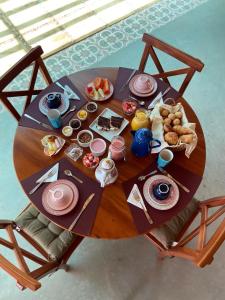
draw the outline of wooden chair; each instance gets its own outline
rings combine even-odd
[[[33,95],[38,95],[41,91],[33,88],[35,88],[35,84],[37,77],[38,71],[39,69],[47,85],[51,84],[53,82],[43,61],[41,57],[43,53],[41,46],[37,46],[29,51],[22,59],[8,70],[0,79],[0,99],[6,107],[15,118],[18,122],[21,116],[15,108],[11,103],[8,98],[11,97],[18,97],[27,96],[24,107],[24,111],[30,103]],[[5,88],[24,70],[31,65],[33,63],[33,68],[32,72],[28,90],[10,91],[4,91]]]
[[[146,33],[144,33],[142,40],[146,44],[144,49],[139,67],[139,72],[144,72],[149,56],[150,55],[159,73],[157,74],[153,74],[153,77],[160,78],[165,82],[170,85],[168,77],[173,76],[184,74],[188,74],[185,77],[179,90],[180,96],[182,96],[187,87],[191,80],[196,70],[200,73],[204,66],[204,65],[200,60],[195,58],[176,48]],[[165,72],[154,49],[154,47],[164,52],[178,60],[187,65],[188,67],[171,71]]]
[[[37,280],[61,268],[67,269],[66,263],[73,252],[83,239],[83,237],[76,235],[57,226],[46,218],[31,205],[29,205],[16,219],[15,221],[0,220],[0,229],[6,230],[10,241],[0,237],[0,245],[8,248],[14,251],[16,257],[18,262],[18,267],[12,263],[0,253],[0,267],[4,270],[16,280],[17,284],[20,289],[28,288],[34,291],[41,287],[41,283]],[[13,231],[15,230],[40,253],[42,257],[38,256],[19,246],[18,242]],[[31,260],[40,266],[36,269],[31,271],[25,258]]]
[[[175,256],[187,259],[193,262],[197,267],[203,267],[212,262],[214,254],[223,242],[225,238],[225,196],[214,198],[201,202],[194,200],[180,213],[170,221],[160,227],[153,230],[146,235],[146,236],[157,248],[161,257],[170,256],[174,257]],[[222,219],[217,228],[208,241],[206,239],[207,227],[218,219],[220,216]],[[188,233],[187,232],[193,222],[200,213],[200,224]],[[186,246],[196,237],[197,239],[197,244],[195,248]]]

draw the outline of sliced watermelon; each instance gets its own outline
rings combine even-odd
[[[104,78],[106,79],[103,79],[103,91],[105,95],[108,95],[110,92],[110,85],[108,79]]]
[[[96,77],[94,81],[94,85],[96,89],[97,91],[98,89],[103,87],[103,79],[100,77]]]

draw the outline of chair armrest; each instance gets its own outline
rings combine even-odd
[[[28,274],[22,271],[17,267],[0,254],[0,267],[6,272],[14,278],[18,283],[24,287],[28,288],[34,291],[41,287],[41,284],[37,280],[33,278]]]
[[[11,220],[0,220],[0,229],[4,228],[8,225],[13,224],[13,221]]]
[[[218,206],[225,205],[225,196],[219,196],[221,197],[217,197],[211,198],[207,200],[201,201],[199,202],[199,206],[201,207],[206,205],[210,207],[214,207]]]

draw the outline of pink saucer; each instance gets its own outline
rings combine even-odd
[[[75,184],[68,180],[67,180],[61,179],[63,180],[58,180],[48,185],[43,192],[42,197],[42,203],[45,210],[51,214],[56,215],[63,215],[71,211],[76,205],[78,200],[79,194],[78,190]]]
[[[157,89],[157,83],[156,81],[151,75],[145,74],[145,78],[146,76],[150,82],[150,84],[148,89],[140,89],[140,86],[137,85],[138,81],[138,77],[139,79],[140,75],[143,76],[143,74],[137,74],[130,80],[129,85],[130,91],[135,95],[142,97],[146,97],[151,95],[154,94]]]
[[[179,190],[175,182],[171,179],[166,176],[162,175],[155,175],[146,180],[143,189],[144,196],[147,202],[153,207],[160,210],[167,210],[175,206],[177,203],[179,199]],[[153,186],[159,183],[160,182],[165,182],[172,185],[171,188],[170,193],[167,199],[163,200],[159,201],[161,200],[156,199],[153,193]]]

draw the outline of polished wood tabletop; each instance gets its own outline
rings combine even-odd
[[[137,236],[139,234],[136,228],[125,196],[122,187],[122,182],[136,175],[146,168],[149,163],[157,158],[153,155],[138,159],[129,151],[132,140],[130,132],[131,128],[128,125],[122,134],[126,141],[127,153],[126,162],[122,161],[116,163],[119,173],[119,177],[115,183],[104,188],[100,204],[92,230],[90,234],[90,237],[114,239]],[[19,182],[44,168],[45,168],[66,155],[63,150],[55,156],[50,158],[44,155],[43,148],[40,141],[47,133],[44,131],[18,126],[15,136],[14,143],[14,163]],[[198,143],[196,148],[191,155],[189,159],[185,156],[183,151],[175,153],[174,162],[198,175],[202,176],[204,172],[206,156],[205,142],[203,132],[199,120],[189,104],[181,97],[180,102],[183,104],[188,120],[196,123],[196,130],[198,137]],[[117,76],[118,68],[98,68],[85,70],[68,76],[85,98],[86,96],[84,91],[87,83],[91,81],[97,76],[106,77],[115,85]],[[87,128],[90,124],[105,107],[107,107],[122,115],[121,101],[112,98],[103,102],[98,102],[98,114],[89,114],[87,119],[83,124],[82,129]],[[83,167],[82,160],[79,160],[73,164],[87,175],[94,179],[94,170]],[[68,144],[70,140],[67,138]]]

